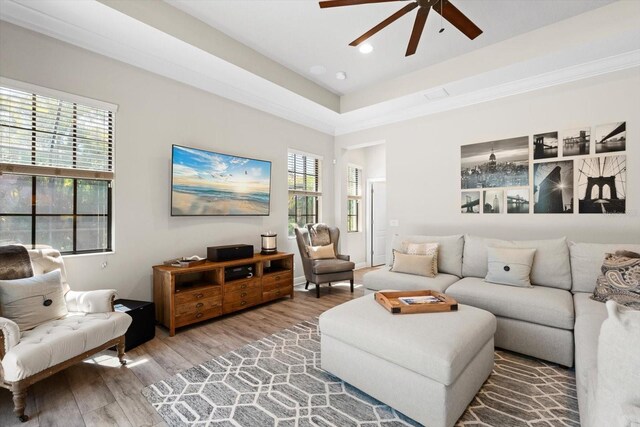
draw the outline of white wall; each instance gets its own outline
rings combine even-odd
[[[151,267],[173,257],[196,254],[205,256],[207,246],[237,243],[249,243],[260,249],[260,232],[271,230],[278,232],[279,249],[296,253],[296,275],[303,275],[294,240],[287,239],[287,182],[286,163],[288,147],[322,155],[326,159],[333,159],[333,138],[309,129],[210,94],[6,23],[0,22],[0,75],[5,77],[117,104],[119,108],[116,118],[116,175],[114,192],[115,254],[65,257],[71,286],[77,290],[116,288],[122,297],[151,299]],[[172,144],[179,144],[272,161],[271,214],[267,217],[170,217],[170,165]],[[323,188],[333,188],[333,164],[326,160],[323,164]],[[333,222],[333,197],[325,197],[322,204],[324,222]],[[102,261],[108,261],[108,267],[101,269]]]
[[[514,239],[529,239],[562,236],[581,241],[606,242],[640,242],[640,80],[640,73],[637,68],[512,97],[343,136],[336,137],[336,151],[375,140],[386,140],[387,218],[399,220],[399,227],[389,227],[389,235],[411,233],[437,234],[470,233]],[[539,214],[519,215],[465,215],[460,213],[460,146],[480,142],[593,125],[627,120],[627,215],[601,215],[569,214],[543,215]]]

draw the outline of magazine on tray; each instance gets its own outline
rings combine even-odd
[[[439,303],[443,302],[441,299],[435,296],[418,296],[414,297],[399,297],[398,300],[403,303],[407,305],[430,304]]]

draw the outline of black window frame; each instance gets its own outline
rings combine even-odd
[[[316,223],[320,222],[320,208],[322,195],[321,188],[321,159],[313,155],[289,151],[287,159],[287,176],[293,175],[293,186],[288,182],[288,236],[293,238],[295,226],[299,226],[308,223]],[[306,183],[308,177],[312,177],[314,181],[314,185],[312,189],[307,188]],[[304,183],[303,188],[297,188],[297,177],[301,176]],[[314,165],[313,169],[315,172],[308,171],[308,161],[313,160]],[[302,162],[302,172],[298,172],[296,167],[298,160]],[[299,209],[301,202],[305,214],[298,215]],[[293,169],[291,169],[291,156],[294,156]],[[294,215],[290,214],[292,204]],[[311,199],[311,213],[310,210],[309,199]]]
[[[112,230],[112,187],[111,182],[107,182],[107,191],[106,214],[90,214],[78,213],[78,181],[97,181],[86,178],[58,177],[62,179],[69,179],[73,180],[73,212],[57,214],[53,213],[37,213],[37,206],[38,195],[37,190],[37,179],[43,175],[28,175],[31,179],[31,213],[4,213],[0,210],[0,217],[31,217],[31,239],[29,243],[33,249],[38,245],[45,244],[49,242],[37,242],[37,217],[45,217],[72,218],[72,229],[73,249],[70,251],[59,251],[62,255],[70,255],[113,252],[112,243],[112,239],[113,235]],[[79,217],[90,217],[105,218],[107,227],[106,249],[77,250],[77,223]]]

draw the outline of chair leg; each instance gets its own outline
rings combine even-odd
[[[350,279],[350,288],[352,294],[354,291],[354,279],[352,279],[354,278]]]
[[[23,385],[19,382],[12,384],[11,389],[13,396],[14,412],[21,422],[25,422],[29,420],[29,417],[25,413],[27,391],[27,387]]]
[[[124,359],[125,353],[125,338],[123,335],[118,342],[117,347],[117,354],[121,365],[126,365],[127,361]]]
[[[305,285],[305,290],[308,290],[309,284],[308,280]]]
[[[318,283],[316,283],[316,297],[319,298],[320,296],[320,284]]]

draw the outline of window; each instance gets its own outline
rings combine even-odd
[[[62,100],[65,94],[55,93],[54,97],[50,96],[54,91],[17,84],[21,89],[5,86],[3,81],[0,87],[0,244],[48,245],[65,254],[103,252],[112,250],[112,196],[114,133],[114,108],[99,108],[86,105],[71,95]]]
[[[295,228],[303,226],[308,223],[314,223],[319,222],[319,210],[321,195],[320,159],[311,155],[289,152],[288,155],[288,180],[289,196],[288,219],[288,235],[293,237]]]
[[[348,194],[347,229],[348,232],[357,232],[361,231],[361,211],[362,189],[362,169],[354,166],[348,166]]]

